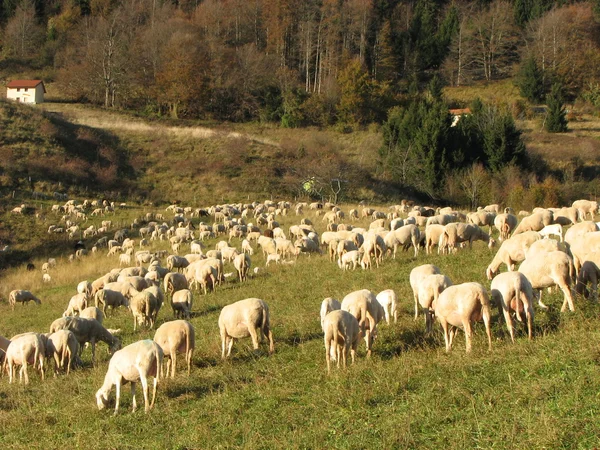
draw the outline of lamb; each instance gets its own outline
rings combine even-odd
[[[86,281],[81,281],[77,286],[77,292],[81,294],[85,294],[86,298],[88,298],[88,299],[92,297],[92,289],[93,289],[92,285],[89,281],[85,280]]]
[[[9,295],[9,303],[13,311],[17,302],[21,302],[23,306],[27,301],[34,301],[36,304],[41,305],[41,300],[34,296],[30,291],[26,290],[12,290]]]
[[[187,319],[190,318],[193,301],[193,296],[190,290],[186,289],[182,289],[175,292],[172,296],[171,307],[172,305],[173,314],[175,318],[183,317]]]
[[[135,333],[137,324],[144,324],[152,329],[154,326],[154,320],[157,314],[155,312],[158,307],[158,301],[152,293],[147,291],[142,291],[133,297],[130,302],[130,309],[133,315],[134,325],[134,331]]]
[[[247,239],[244,239],[242,242],[241,246],[242,252],[251,255],[253,255],[254,251],[250,243]]]
[[[528,335],[528,339],[532,340],[532,332],[534,316],[533,303],[533,288],[526,276],[519,272],[506,272],[498,275],[492,280],[491,287],[491,296],[492,300],[499,308],[502,312],[504,316],[511,340],[514,344],[514,331],[511,313],[516,312],[517,320],[522,321],[522,314],[524,314],[527,323]]]
[[[483,319],[485,326],[488,339],[488,349],[491,350],[491,335],[490,324],[491,314],[489,297],[484,287],[478,283],[471,282],[447,287],[439,296],[432,306],[436,317],[443,329],[447,353],[451,350],[453,339],[456,333],[456,327],[462,327],[465,333],[467,354],[471,351],[472,323]]]
[[[386,317],[384,310],[377,300],[374,294],[368,290],[362,289],[351,293],[345,296],[341,304],[341,309],[350,312],[358,321],[360,330],[364,335],[367,348],[367,357],[370,357],[372,352],[372,345],[377,333],[377,324]]]
[[[494,224],[495,228],[499,231],[499,240],[502,241],[508,239],[511,233],[516,227],[518,223],[518,218],[514,214],[504,213],[496,216],[494,220]]]
[[[498,271],[501,264],[506,264],[509,271],[515,270],[515,264],[524,260],[526,252],[533,243],[542,238],[538,233],[533,231],[529,231],[510,238],[503,242],[490,264],[486,269],[486,273],[488,280],[492,280],[494,276]]]
[[[387,289],[377,294],[376,299],[384,309],[385,317],[386,321],[389,326],[390,322],[390,315],[393,315],[394,319],[394,323],[397,323],[397,306],[398,300],[397,295],[393,289]]]
[[[347,355],[350,350],[352,363],[354,363],[356,353],[362,334],[358,321],[351,313],[341,310],[336,310],[327,314],[323,322],[324,340],[326,356],[327,371],[330,375],[330,362],[332,353],[335,357],[339,369],[341,359],[343,367],[346,368]]]
[[[75,336],[71,331],[65,330],[58,330],[48,336],[48,349],[51,349],[55,364],[55,374],[57,374],[59,368],[66,369],[67,376],[70,372],[70,370],[79,354],[79,344]]]
[[[63,314],[63,317],[68,316],[72,316],[81,313],[87,306],[87,296],[83,293],[72,296],[69,302],[68,306],[66,310]]]
[[[426,264],[417,267],[411,270],[409,278],[411,288],[413,292],[414,301],[415,307],[415,315],[414,320],[416,320],[418,316],[419,310],[419,300],[418,296],[420,284],[425,277],[429,275],[442,274],[439,268],[431,264]]]
[[[561,243],[563,241],[562,228],[561,224],[558,223],[550,225],[546,225],[545,227],[538,231],[538,232],[542,238],[547,238],[552,235],[558,237]]]
[[[248,298],[226,306],[221,311],[218,322],[219,326],[222,345],[222,360],[230,356],[234,340],[250,336],[252,340],[254,351],[258,350],[260,341],[264,340],[265,334],[269,338],[269,354],[274,353],[274,346],[272,333],[269,322],[270,322],[268,305],[262,300],[257,298]]]
[[[29,379],[27,371],[28,364],[32,364],[34,368],[38,366],[41,375],[41,379],[44,380],[44,363],[46,348],[42,335],[35,333],[27,333],[13,337],[6,351],[6,362],[9,374],[9,383],[12,383],[15,375],[15,366],[20,365],[21,367],[19,374],[19,383],[25,379],[25,384],[29,384]]]
[[[324,322],[325,318],[329,312],[341,309],[341,304],[338,300],[328,297],[323,300],[321,306],[320,312],[321,324],[323,331],[325,331],[324,326]]]
[[[421,280],[418,289],[418,302],[422,309],[425,319],[426,331],[428,334],[432,332],[433,322],[434,317],[432,304],[439,298],[439,296],[447,287],[452,286],[452,281],[447,276],[440,274],[425,275]]]
[[[523,233],[527,231],[539,231],[547,225],[551,225],[553,222],[553,215],[551,211],[545,210],[533,214],[522,219],[522,220],[514,231],[512,235],[513,237],[519,234]]]
[[[80,317],[65,317],[54,321],[51,325],[50,330],[50,334],[62,329],[72,331],[80,345],[80,353],[85,343],[89,342],[92,350],[92,365],[95,365],[95,346],[97,341],[102,341],[109,345],[109,353],[113,353],[117,350],[121,348],[121,343],[119,339],[115,337],[95,319],[88,319]]]
[[[109,307],[113,310],[121,306],[129,307],[129,302],[125,296],[121,292],[105,288],[98,291],[95,295],[95,306],[99,308],[102,304],[102,312],[107,316],[106,308]]]
[[[160,346],[152,340],[142,340],[129,345],[121,350],[117,351],[111,358],[104,382],[96,394],[97,405],[100,410],[104,409],[108,402],[108,396],[114,384],[116,388],[116,403],[114,415],[118,413],[120,399],[121,383],[131,382],[133,412],[137,407],[135,393],[135,384],[139,379],[142,383],[146,414],[154,406],[160,375],[160,371],[163,361],[163,352]],[[148,376],[154,376],[152,400],[149,405],[148,398]]]
[[[590,291],[587,287],[588,283],[591,283],[591,296],[594,301],[598,300],[597,288],[600,277],[600,270],[595,262],[591,261],[585,261],[582,266],[577,277],[576,287],[575,289],[578,294],[582,295],[586,298],[590,298]]]
[[[570,289],[572,280],[571,276],[574,272],[572,260],[566,253],[559,251],[544,253],[536,253],[533,257],[525,259],[519,268],[519,272],[524,274],[530,282],[533,289],[539,290],[555,285],[559,286],[563,292],[564,296],[564,301],[561,308],[561,312],[565,311],[568,305],[570,310],[574,312],[574,305]],[[540,292],[539,305],[545,307],[541,301],[541,294]]]
[[[249,269],[251,266],[251,261],[249,256],[245,253],[241,253],[235,257],[233,262],[234,266],[237,271],[239,276],[240,282],[246,281],[247,279]]]
[[[176,357],[177,353],[184,353],[187,364],[187,372],[189,377],[191,370],[192,357],[195,347],[195,331],[193,326],[190,322],[183,320],[176,320],[162,324],[157,330],[153,339],[162,349],[165,358],[168,358],[166,365],[167,377],[170,373],[171,378],[175,378],[176,364]]]
[[[347,270],[351,267],[354,271],[359,263],[359,254],[358,250],[352,250],[341,255],[338,259],[338,265],[340,269]]]

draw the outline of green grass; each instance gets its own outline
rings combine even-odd
[[[119,416],[96,408],[94,394],[102,383],[109,358],[104,343],[97,350],[98,367],[90,368],[90,350],[83,351],[85,368],[54,378],[49,370],[45,383],[30,369],[30,385],[9,384],[6,376],[0,379],[0,447],[5,448],[51,448],[64,447],[111,448],[464,448],[590,448],[598,445],[598,359],[598,306],[577,298],[575,313],[558,314],[562,298],[556,293],[546,296],[551,311],[536,311],[534,342],[527,342],[522,326],[513,346],[500,323],[493,322],[493,352],[488,352],[482,325],[477,326],[472,355],[464,354],[464,336],[459,334],[451,354],[445,354],[440,327],[436,324],[434,336],[425,336],[423,319],[413,320],[413,301],[408,279],[411,268],[424,263],[436,263],[455,283],[478,281],[489,287],[483,272],[494,253],[481,244],[452,256],[399,254],[397,260],[387,259],[378,270],[343,272],[325,256],[300,257],[295,265],[264,268],[263,255],[255,254],[251,261],[262,269],[244,285],[229,279],[224,286],[205,296],[196,296],[192,321],[196,331],[196,350],[190,378],[180,364],[177,378],[161,382],[155,409],[146,415],[141,410],[132,415],[129,388],[123,389]],[[327,296],[338,298],[363,287],[377,292],[390,287],[397,291],[401,306],[399,323],[381,327],[371,360],[367,360],[363,343],[356,364],[327,376],[319,315],[320,302]],[[42,306],[20,304],[13,313],[5,301],[0,302],[0,334],[8,336],[25,331],[46,332],[51,322],[61,315],[79,280],[99,277],[118,262],[101,254],[72,265],[60,259],[51,287],[40,284],[41,272],[27,273],[22,267],[5,271],[0,279],[0,299],[14,288],[31,288],[43,301]],[[248,340],[236,342],[231,360],[221,362],[217,319],[222,306],[247,297],[259,297],[269,303],[276,351],[268,358],[265,346],[255,355]],[[131,315],[122,309],[104,323],[111,328],[122,328],[124,345],[154,335],[145,329],[134,334]],[[159,324],[172,318],[169,307],[159,313]],[[293,215],[281,219],[286,227],[298,220]],[[314,219],[319,232],[324,228],[320,219]],[[231,264],[226,264],[225,272],[233,271]]]

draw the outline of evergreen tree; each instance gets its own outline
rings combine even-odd
[[[513,6],[515,22],[519,27],[524,28],[529,21],[531,17],[532,0],[515,0]]]
[[[522,65],[518,74],[516,82],[520,90],[520,94],[531,102],[538,103],[542,101],[544,94],[544,81],[543,74],[533,57],[529,57]]]
[[[436,73],[432,79],[429,84],[428,89],[430,95],[433,101],[441,101],[443,94],[443,85],[442,81]]]
[[[548,132],[556,133],[557,132],[566,132],[568,129],[563,97],[562,92],[562,86],[558,83],[554,83],[551,92],[547,97],[546,101],[548,109],[547,117],[545,123],[545,127]]]

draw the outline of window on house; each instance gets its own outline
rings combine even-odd
[[[17,92],[20,92],[20,88],[17,88]]]
[[[26,91],[24,92],[28,92],[28,88],[23,89]]]

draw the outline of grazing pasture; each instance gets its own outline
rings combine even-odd
[[[54,378],[50,369],[43,383],[36,371],[29,369],[29,385],[9,384],[6,374],[0,380],[0,446],[4,448],[55,448],[64,446],[94,448],[454,448],[591,448],[598,444],[600,333],[598,329],[600,307],[595,303],[575,296],[575,312],[560,313],[562,292],[544,293],[545,311],[535,305],[534,339],[529,343],[524,325],[518,321],[514,345],[494,305],[492,309],[492,352],[487,351],[487,340],[482,322],[476,325],[472,353],[466,355],[464,334],[459,331],[450,354],[445,353],[443,334],[437,321],[432,335],[426,335],[423,314],[415,322],[413,296],[409,283],[409,273],[416,265],[434,264],[456,284],[473,281],[491,287],[484,272],[497,250],[480,241],[453,254],[398,252],[396,259],[386,256],[379,268],[342,270],[324,254],[300,255],[294,264],[269,264],[255,244],[248,281],[240,283],[231,262],[225,263],[224,272],[235,274],[206,296],[195,291],[191,321],[195,328],[196,344],[190,377],[186,375],[184,358],[179,356],[177,376],[160,380],[155,408],[145,415],[141,409],[131,415],[131,395],[127,386],[121,392],[121,412],[113,417],[114,389],[108,410],[98,411],[94,395],[102,383],[110,360],[105,343],[96,345],[96,367],[92,367],[90,349],[83,350],[83,367]],[[94,280],[119,265],[118,256],[107,257],[105,248],[69,264],[66,255],[49,255],[33,260],[37,270],[27,272],[25,265],[4,271],[0,276],[0,335],[8,337],[26,331],[47,332],[52,321],[61,316],[81,280]],[[322,300],[328,296],[341,300],[347,293],[366,288],[376,294],[385,289],[395,289],[399,299],[398,323],[380,323],[371,358],[367,360],[364,341],[359,346],[357,363],[327,375],[319,311]],[[236,341],[230,359],[221,361],[221,345],[217,321],[222,307],[248,297],[262,298],[268,305],[276,352],[270,357],[265,343],[254,353],[250,339]],[[107,328],[122,330],[120,336],[124,346],[141,339],[152,338],[157,327],[174,317],[168,302],[161,308],[154,331],[142,326],[134,333],[130,310],[119,308],[103,322]],[[11,309],[7,300],[11,289],[29,289],[42,301],[39,306],[31,302]],[[276,217],[285,231],[303,217],[310,217],[319,233],[325,232],[325,223],[310,210],[303,214]],[[57,256],[57,267],[50,270],[52,281],[43,284],[41,268],[46,256]],[[148,211],[133,208],[117,212],[113,220],[125,222]],[[171,250],[167,241],[151,241],[151,250]],[[206,252],[227,236],[204,241]],[[233,238],[231,244],[241,249],[241,239]],[[356,223],[368,229],[369,220],[364,219]],[[168,221],[174,214],[162,211]],[[343,205],[344,212],[357,206]],[[138,385],[138,406],[142,394]]]

